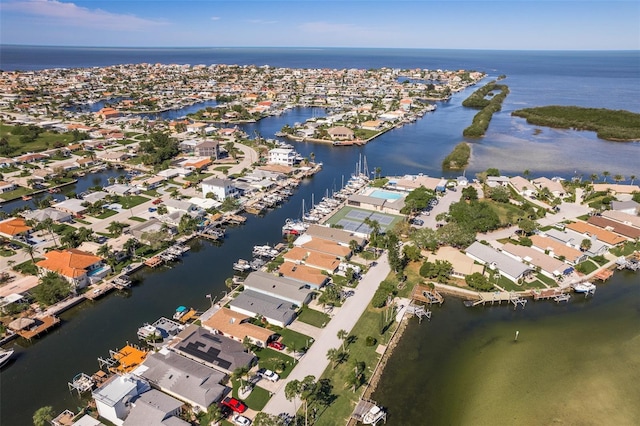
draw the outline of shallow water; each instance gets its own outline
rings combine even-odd
[[[443,307],[434,309],[432,321],[419,324],[413,318],[387,365],[373,399],[389,409],[388,425],[420,424],[487,425],[507,424],[530,425],[553,424],[589,425],[616,424],[640,424],[640,386],[640,275],[617,272],[609,283],[600,285],[593,300],[574,295],[569,303],[529,302],[525,310],[515,310],[507,305],[489,307],[464,308],[459,300],[448,298]]]

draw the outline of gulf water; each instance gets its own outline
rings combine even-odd
[[[389,424],[638,424],[638,373],[638,345],[640,301],[639,277],[631,274],[616,274],[610,283],[598,289],[594,299],[573,299],[569,304],[537,303],[517,312],[505,306],[470,310],[453,298],[435,311],[431,323],[411,324],[391,360],[374,397],[390,411]],[[492,78],[506,73],[511,92],[483,138],[473,141],[473,157],[466,176],[493,166],[510,175],[529,169],[533,175],[584,176],[605,171],[628,176],[640,172],[640,144],[604,142],[589,132],[562,131],[543,128],[539,136],[523,120],[510,117],[510,111],[521,107],[554,104],[602,107],[640,112],[640,69],[638,52],[516,52],[374,49],[107,49],[0,46],[0,70],[86,67],[133,63],[249,64],[291,67],[473,69],[488,72]],[[67,389],[66,383],[80,371],[91,373],[98,368],[96,358],[135,339],[135,331],[141,324],[171,314],[179,303],[203,309],[208,305],[207,293],[222,294],[225,279],[233,274],[231,265],[237,258],[250,256],[252,245],[278,242],[284,218],[300,216],[301,204],[341,186],[342,176],[349,177],[359,156],[365,154],[370,169],[381,166],[383,174],[423,173],[441,177],[441,160],[462,138],[462,129],[470,123],[475,111],[460,107],[470,90],[455,95],[417,123],[389,132],[364,147],[334,148],[326,145],[298,144],[295,148],[306,157],[312,152],[324,165],[323,171],[303,184],[287,204],[263,217],[251,217],[243,227],[230,229],[222,246],[198,242],[184,260],[171,268],[140,273],[141,284],[126,293],[118,293],[63,314],[63,326],[31,345],[18,341],[16,361],[2,370],[0,384],[0,424],[5,425],[29,425],[32,413],[43,404],[75,410],[80,403]],[[319,114],[311,109],[302,108],[243,127],[251,135],[255,129],[264,137],[270,137],[285,124],[291,124]],[[513,343],[514,331],[520,330],[519,342]]]

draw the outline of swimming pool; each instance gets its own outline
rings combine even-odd
[[[372,192],[368,196],[378,198],[390,200],[395,200],[399,199],[403,197],[403,194],[377,189]]]

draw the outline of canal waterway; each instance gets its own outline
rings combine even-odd
[[[391,411],[391,424],[422,424],[425,404],[445,424],[470,424],[474,417],[447,417],[434,406],[439,402],[447,414],[454,405],[459,412],[451,416],[477,416],[479,425],[492,414],[522,419],[525,402],[561,410],[566,394],[542,391],[543,387],[561,389],[563,383],[573,382],[570,411],[575,413],[578,397],[589,391],[600,398],[599,403],[619,407],[627,396],[639,396],[628,385],[640,369],[629,354],[637,353],[638,307],[637,277],[618,274],[591,301],[572,301],[568,305],[534,304],[515,312],[505,307],[466,310],[453,298],[435,312],[432,322],[409,328],[379,385],[387,393],[374,395]],[[222,245],[198,241],[182,261],[169,267],[138,273],[139,284],[126,293],[115,293],[95,302],[82,304],[62,315],[63,325],[31,344],[19,340],[15,345],[17,358],[0,372],[0,424],[9,426],[30,424],[33,411],[46,404],[58,410],[80,406],[78,399],[68,392],[66,383],[78,372],[93,373],[98,367],[97,358],[136,339],[135,332],[143,323],[172,314],[178,304],[205,310],[209,303],[205,295],[210,293],[217,297],[225,291],[224,280],[232,275],[232,263],[239,258],[250,258],[252,245],[280,242],[280,228],[287,217],[300,217],[302,200],[319,199],[327,190],[340,189],[343,175],[346,182],[360,156],[366,156],[370,172],[380,166],[383,175],[422,173],[441,177],[440,161],[462,139],[462,129],[470,123],[475,112],[459,105],[471,90],[457,94],[417,122],[385,134],[364,147],[334,147],[322,144],[296,143],[296,149],[307,158],[313,152],[317,161],[323,161],[323,170],[313,178],[305,180],[288,203],[262,217],[250,217],[244,226],[229,229]],[[510,174],[529,169],[534,176],[543,174],[570,177],[577,173],[637,174],[640,145],[604,142],[585,132],[543,130],[542,135],[534,135],[533,128],[509,116],[509,111],[524,105],[566,104],[564,96],[586,103],[584,93],[598,93],[603,83],[610,93],[638,93],[637,79],[626,68],[620,77],[609,69],[617,64],[582,58],[572,68],[558,55],[554,64],[546,64],[552,75],[540,71],[540,59],[534,53],[532,63],[513,61],[513,68],[488,70],[494,74],[506,73],[511,92],[502,110],[494,116],[487,137],[472,141],[473,154],[467,177],[490,166]],[[242,127],[252,136],[255,129],[266,139],[286,124],[293,124],[318,114],[309,108],[301,108]],[[593,101],[593,105],[633,109],[632,97],[605,94]],[[535,384],[535,392],[508,371],[513,370],[532,382],[532,372],[522,371],[529,366],[544,372],[544,384]],[[475,68],[490,61],[472,53],[469,60],[452,68]],[[613,363],[628,368],[629,374],[604,375]],[[430,66],[410,56],[396,59],[411,66]],[[516,328],[522,332],[518,344],[506,345]],[[595,380],[592,387],[582,387],[586,369]],[[381,66],[374,62],[358,65],[348,61],[335,66]],[[596,64],[588,76],[580,73],[583,65]],[[515,393],[506,393],[504,383],[517,383]],[[86,188],[95,184],[91,175],[81,179]],[[519,402],[500,411],[505,399]],[[465,400],[473,410],[458,404]],[[585,395],[595,405],[595,396]],[[594,346],[587,345],[594,334]],[[418,409],[408,408],[408,400]],[[103,185],[108,172],[100,177]]]

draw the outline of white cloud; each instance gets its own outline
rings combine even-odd
[[[221,19],[221,17],[217,16],[212,16],[210,19],[213,21],[217,21]]]
[[[0,4],[0,10],[12,11],[44,18],[48,19],[52,24],[63,24],[69,26],[89,27],[99,29],[122,30],[138,31],[167,24],[167,22],[150,20],[131,15],[113,13],[99,9],[90,9],[78,6],[73,3],[66,3],[55,0],[31,0],[29,1],[14,1]]]

